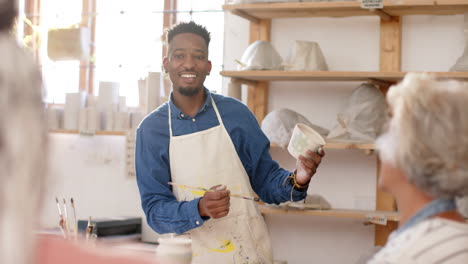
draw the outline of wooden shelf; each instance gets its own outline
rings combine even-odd
[[[326,149],[351,149],[370,150],[374,150],[375,148],[375,144],[371,143],[353,143],[333,142],[327,142],[325,146],[323,147]],[[275,144],[271,144],[270,147],[279,147],[279,146]]]
[[[325,2],[300,2],[294,3],[290,2],[278,3],[231,4],[223,5],[223,9],[253,22],[257,22],[261,19],[286,18],[295,17],[337,17],[360,16],[388,16],[421,15],[447,15],[462,14],[468,11],[468,0],[412,0],[398,1],[384,0],[384,7],[375,11],[367,9],[362,9],[359,1]]]
[[[225,77],[233,78],[240,82],[244,82],[248,83],[260,81],[372,81],[372,80],[392,83],[397,82],[404,78],[407,72],[369,72],[335,71],[221,71],[220,74]],[[468,72],[429,72],[440,78],[455,79],[468,81]]]
[[[371,143],[353,143],[333,142],[327,142],[325,146],[324,145],[325,149],[351,149],[370,150],[374,150],[375,148],[375,144]]]
[[[94,133],[89,133],[91,134],[85,133],[83,134],[87,135],[112,135],[125,136],[129,133],[128,132],[122,131],[97,131]],[[76,130],[65,130],[61,129],[59,130],[49,130],[49,133],[53,133],[70,134],[81,134],[80,131]]]
[[[280,208],[276,208],[266,205],[260,205],[260,210],[262,214],[271,215],[302,215],[313,216],[332,217],[339,218],[358,219],[366,221],[369,216],[385,216],[387,219],[387,221],[393,221],[395,222],[400,220],[400,216],[398,212],[375,211],[360,210],[344,209],[316,210],[307,210],[292,208],[285,208],[287,209]]]

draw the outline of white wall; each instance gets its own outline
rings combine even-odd
[[[111,136],[81,137],[77,135],[52,134],[51,139],[51,175],[49,191],[45,198],[44,211],[41,220],[47,226],[56,226],[58,219],[55,203],[55,196],[75,199],[79,218],[111,216],[141,215],[139,196],[134,178],[127,178],[125,170],[125,136]],[[286,260],[290,263],[353,263],[361,253],[373,246],[373,227],[354,220],[286,215],[282,216],[267,216],[266,220],[270,230],[276,258]],[[378,48],[379,42],[378,19],[370,17],[355,18],[339,18],[279,19],[272,22],[272,43],[284,58],[295,39],[318,41],[327,60],[330,70],[372,71],[378,69]],[[423,70],[446,71],[462,52],[464,47],[463,16],[410,16],[403,19],[403,51],[402,70]],[[365,199],[371,208],[375,195],[375,158],[356,150],[328,150],[326,157],[313,180],[309,192],[324,195],[335,208],[356,208]],[[269,109],[290,108],[303,114],[312,121],[327,128],[332,128],[336,114],[358,83],[300,82],[275,82],[270,85]],[[226,70],[235,70],[234,59],[239,59],[248,44],[248,25],[247,20],[225,13],[225,49],[224,62]],[[294,162],[284,150],[272,148],[272,154],[286,169],[294,168]]]
[[[266,219],[273,242],[275,258],[285,260],[290,264],[301,263],[354,263],[361,255],[373,247],[374,231],[373,226],[364,226],[362,222],[354,220],[327,218],[307,216],[268,215]],[[271,42],[281,56],[286,59],[290,48],[295,40],[306,40],[319,42],[331,71],[377,71],[379,67],[379,19],[374,17],[352,17],[350,18],[300,18],[276,19],[272,21]],[[403,18],[402,71],[418,70],[439,71],[447,71],[464,50],[463,16],[409,16]],[[376,159],[374,155],[368,156],[357,150],[329,150],[309,188],[309,194],[317,193],[323,195],[336,208],[360,208],[375,209]],[[297,111],[304,115],[312,122],[330,129],[334,126],[336,115],[358,83],[341,82],[270,82],[270,89],[268,111],[287,108]],[[241,58],[243,52],[248,45],[248,21],[226,13],[225,20],[225,70],[235,70],[237,66],[233,61]],[[276,148],[271,151],[273,156],[284,167],[290,169],[295,166],[294,161],[286,151]]]
[[[140,204],[140,200],[135,178],[127,178],[125,164],[125,136],[82,136],[70,134],[50,134],[50,170],[48,190],[44,198],[43,213],[41,220],[42,225],[46,227],[56,227],[58,223],[58,215],[55,198],[66,198],[68,206],[72,196],[75,200],[77,219],[87,219],[90,215],[94,218],[99,217],[138,216],[143,215]]]

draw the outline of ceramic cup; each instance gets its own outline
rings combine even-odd
[[[317,152],[320,147],[325,145],[325,141],[322,136],[313,129],[306,125],[301,123],[297,123],[294,129],[287,149],[294,158],[298,159],[299,155],[307,156],[306,154],[307,150],[311,150]]]
[[[172,234],[168,235],[164,235],[157,239],[159,244],[156,249],[157,260],[161,263],[170,264],[190,264],[192,260],[192,241],[190,237],[185,235],[177,235]]]

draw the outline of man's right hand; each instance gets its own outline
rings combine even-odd
[[[204,195],[199,201],[198,207],[200,216],[204,217],[208,217],[216,219],[226,216],[229,212],[230,202],[230,191],[226,189],[226,186],[218,185],[209,188],[213,191],[207,191]]]

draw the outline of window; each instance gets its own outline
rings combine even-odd
[[[211,38],[209,50],[209,58],[212,63],[212,74],[206,78],[205,85],[209,90],[216,91],[217,93],[221,93],[222,78],[219,74],[223,67],[223,52],[224,30],[224,14],[222,10],[222,5],[223,1],[215,0],[205,0],[201,1],[191,0],[178,0],[178,6],[177,21],[188,21],[192,20],[206,27],[211,34]]]
[[[41,9],[39,33],[40,39],[39,38],[38,50],[42,71],[44,78],[44,84],[46,88],[46,101],[52,103],[65,103],[65,93],[76,92],[79,90],[79,75],[80,61],[59,61],[55,62],[49,59],[47,55],[47,39],[48,29],[55,28],[62,28],[71,27],[75,25],[79,25],[81,21],[82,1],[78,0],[60,1],[62,0],[41,0]]]
[[[47,92],[46,101],[50,103],[65,103],[65,93],[88,89],[97,95],[99,88],[99,82],[104,81],[120,82],[120,94],[127,97],[127,105],[132,106],[138,105],[138,80],[145,77],[149,71],[162,71],[162,51],[164,46],[163,39],[163,22],[164,14],[176,14],[176,21],[187,21],[192,20],[205,26],[211,33],[212,39],[210,44],[209,57],[213,65],[212,74],[207,77],[205,84],[208,89],[221,92],[222,79],[218,73],[222,68],[224,17],[221,6],[223,1],[215,0],[198,1],[194,0],[170,0],[177,3],[175,10],[164,10],[164,1],[146,0],[95,0],[95,9],[83,10],[83,6],[91,6],[93,0],[25,0],[34,2],[40,1],[40,24],[39,29],[40,41],[37,52],[43,72],[44,81]],[[60,28],[91,24],[95,22],[95,33],[94,42],[90,44],[95,49],[88,62],[72,61],[51,61],[47,55],[47,33],[50,28]],[[92,75],[90,86],[80,84],[80,75],[86,72]],[[26,17],[31,18],[35,14],[27,14]]]
[[[97,94],[99,81],[111,81],[120,83],[120,95],[127,97],[127,104],[133,106],[138,105],[138,80],[144,78],[149,71],[153,71],[160,72],[162,68],[162,52],[163,20],[163,1],[145,0],[135,0],[131,1],[125,0],[117,0],[97,1],[96,32],[96,48],[95,59],[96,61],[94,94]]]

